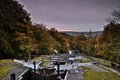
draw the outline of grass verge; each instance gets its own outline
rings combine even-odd
[[[85,80],[120,80],[120,76],[110,71],[104,72],[93,71],[88,67],[83,66],[84,71],[85,70],[84,74]]]
[[[75,61],[82,63],[91,62],[92,62],[92,60],[88,58],[85,58],[81,59],[76,59]]]
[[[32,60],[38,60],[42,61],[42,57],[37,57]]]
[[[44,61],[43,64],[44,67],[47,67],[49,62],[48,61]]]

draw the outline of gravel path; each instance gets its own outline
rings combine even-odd
[[[84,74],[83,76],[84,71],[83,68],[79,67],[78,68],[70,70],[68,73],[67,78],[66,80],[84,80]]]

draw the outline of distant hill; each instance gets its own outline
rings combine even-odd
[[[61,33],[66,33],[66,34],[74,36],[83,34],[84,35],[88,38],[90,37],[90,32],[82,32],[70,31],[61,31]],[[93,31],[95,32],[91,32],[91,36],[94,37],[96,37],[100,35],[103,31]]]

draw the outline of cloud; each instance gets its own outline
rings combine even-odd
[[[31,16],[33,20],[39,23],[44,23],[48,25],[49,24],[48,28],[50,25],[54,25],[55,27],[56,28],[60,30],[60,29],[64,27],[64,30],[77,30],[84,31],[89,30],[89,28],[96,30],[103,30],[103,27],[106,22],[105,23],[105,18],[109,16],[110,16],[110,14],[113,9],[118,7],[120,3],[120,0],[19,0],[24,6],[25,4],[25,9],[27,9],[27,11],[31,13]]]

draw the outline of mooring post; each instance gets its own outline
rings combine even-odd
[[[16,78],[15,73],[12,73],[10,76],[10,80],[15,80],[15,76]]]
[[[44,80],[46,80],[46,68],[47,67],[43,68],[44,72]]]
[[[35,61],[33,62],[34,68],[34,72],[36,72],[36,62]]]
[[[58,60],[57,65],[57,73],[59,76],[60,66],[60,62]]]

